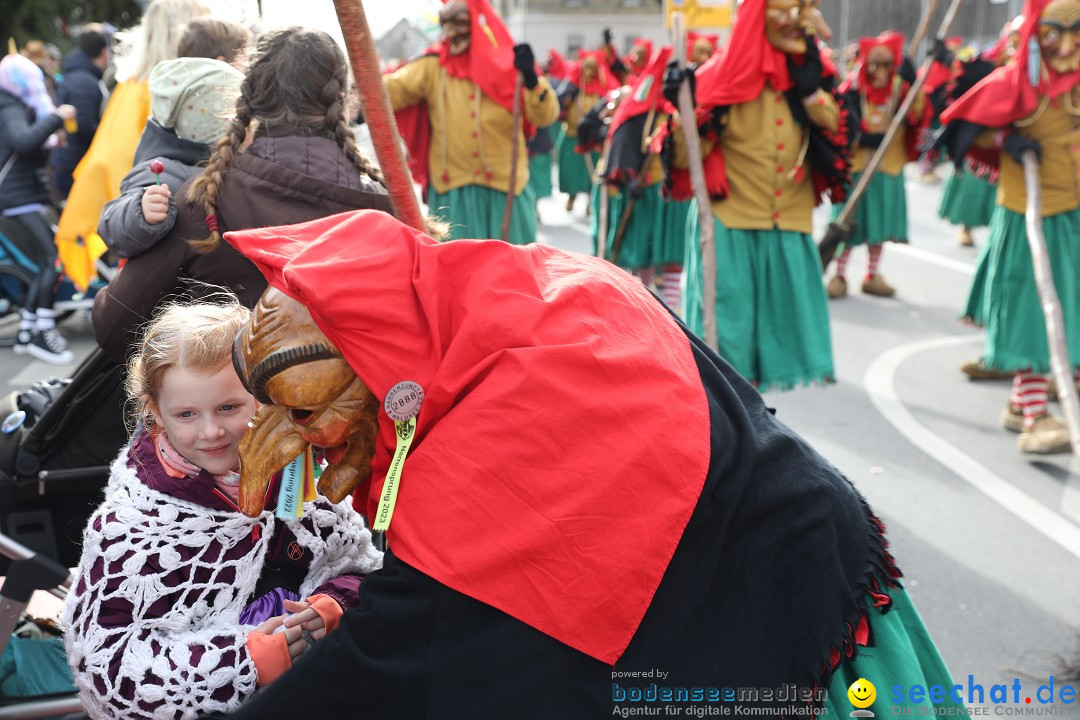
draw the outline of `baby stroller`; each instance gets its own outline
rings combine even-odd
[[[60,598],[64,597],[72,581],[65,568],[0,533],[0,556],[9,562],[8,574],[0,591],[0,656],[6,660],[0,666],[0,720],[22,720],[31,718],[52,717],[82,711],[82,703],[74,694],[59,638],[25,639],[13,633],[34,591],[45,590]],[[19,697],[2,691],[9,681],[11,686],[32,692],[31,696]]]
[[[25,231],[19,223],[8,217],[0,216],[0,317],[16,312],[23,305],[30,283],[39,271],[41,260],[33,244],[25,236]],[[53,308],[59,322],[80,310],[89,311],[92,307],[94,296],[115,273],[115,269],[100,259],[96,264],[99,277],[92,282],[86,292],[80,292],[68,277],[62,276]],[[14,338],[0,339],[0,345],[13,345]],[[55,233],[55,215],[50,209],[49,218]]]
[[[128,440],[123,411],[125,399],[121,367],[97,348],[79,366],[68,384],[58,381],[0,398],[0,531],[13,540],[69,568],[77,565],[81,552],[82,533],[91,512],[101,502],[111,463]],[[0,575],[6,570],[7,561],[0,556]],[[42,392],[56,396],[39,403]]]

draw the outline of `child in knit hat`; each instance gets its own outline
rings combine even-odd
[[[132,257],[146,251],[171,230],[176,219],[176,207],[172,200],[172,188],[178,188],[190,177],[200,171],[217,141],[227,134],[244,75],[233,66],[216,59],[185,57],[159,63],[150,74],[151,114],[136,152],[134,166],[121,182],[121,196],[105,205],[97,231],[111,250],[121,257]]]

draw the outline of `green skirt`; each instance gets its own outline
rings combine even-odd
[[[953,172],[946,184],[939,210],[939,216],[953,224],[969,228],[983,227],[988,225],[996,205],[997,186],[961,168]]]
[[[428,204],[430,212],[450,224],[450,239],[499,239],[506,200],[506,192],[478,185],[468,185],[439,194],[429,185]],[[537,223],[534,192],[527,183],[524,190],[514,198],[512,210],[509,243],[521,245],[535,242]]]
[[[663,213],[661,230],[654,245],[653,260],[652,264],[659,268],[668,265],[683,265],[685,258],[685,250],[689,228],[689,213],[697,213],[697,205],[695,200],[687,201],[663,201]]]
[[[717,273],[716,311],[719,354],[741,374],[764,391],[774,387],[785,390],[815,382],[833,382],[834,375],[828,305],[821,277],[820,256],[813,240],[808,234],[778,230],[743,230],[726,228],[714,215]],[[704,336],[700,240],[698,213],[690,213],[685,265],[686,285],[684,295],[685,322],[698,335]]]
[[[533,191],[534,195],[537,199],[549,197],[553,195],[552,172],[552,153],[541,153],[529,159],[529,184]]]
[[[983,243],[980,249],[965,309],[962,317],[965,321],[981,327],[985,325],[984,301],[987,272],[989,265],[986,257],[990,249],[989,243]]]
[[[903,175],[892,176],[879,171],[873,177],[855,211],[853,234],[847,244],[847,248],[865,244],[878,245],[887,241],[902,243],[908,243],[907,206]],[[830,218],[835,220],[845,205],[833,205]],[[854,173],[852,179],[852,188],[858,183],[861,173]]]
[[[663,226],[663,201],[660,194],[660,183],[645,188],[641,196],[636,199],[630,211],[625,232],[621,241],[617,258],[614,251],[614,242],[621,218],[627,204],[624,190],[608,197],[608,229],[604,257],[623,268],[630,269],[650,267],[654,265],[654,247],[657,243]],[[600,185],[594,188],[591,196],[593,209],[590,220],[594,252],[596,248],[599,229],[599,201]]]
[[[992,217],[986,249],[980,257],[968,303],[973,318],[981,317],[986,329],[986,362],[989,367],[1005,371],[1030,370],[1037,373],[1048,373],[1050,368],[1045,319],[1039,298],[1027,236],[1024,216],[999,206]],[[1064,316],[1066,340],[1071,365],[1080,366],[1080,209],[1043,218],[1042,222],[1053,278]]]
[[[920,703],[912,702],[907,692],[913,685],[930,688],[936,685],[944,688],[946,695],[936,708],[961,708],[963,703],[956,703],[949,693],[953,685],[951,677],[911,600],[901,587],[887,590],[893,601],[891,609],[883,615],[874,609],[870,610],[873,647],[859,648],[856,657],[842,661],[835,671],[828,689],[828,697],[824,704],[826,711],[820,717],[847,718],[854,708],[848,697],[848,688],[859,679],[869,680],[876,687],[876,698],[869,708],[879,720],[895,717],[894,706],[931,708],[932,703],[925,700]],[[896,702],[896,685],[903,685],[902,701]]]
[[[593,184],[584,155],[575,151],[576,137],[572,137],[562,134],[556,145],[556,150],[558,157],[558,183],[560,192],[571,194],[590,192]],[[594,169],[599,159],[599,155],[595,153],[590,153]]]

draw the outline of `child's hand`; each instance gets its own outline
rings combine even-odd
[[[282,615],[270,618],[256,627],[254,631],[270,635],[278,633],[284,634],[291,660],[295,661],[307,648],[307,644],[303,637],[301,626],[287,627],[283,622],[291,616]]]
[[[306,630],[314,641],[318,641],[324,638],[326,634],[325,621],[307,601],[297,601],[283,600],[283,607],[292,614],[285,617],[284,624],[288,629]]]
[[[168,217],[169,203],[171,193],[167,184],[148,186],[144,191],[141,203],[141,208],[145,221],[149,224],[158,224],[165,221]]]

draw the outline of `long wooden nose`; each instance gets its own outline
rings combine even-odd
[[[285,409],[272,405],[262,405],[257,412],[255,419],[240,444],[241,474],[239,505],[242,512],[249,517],[257,517],[265,509],[267,489],[274,474],[282,469],[307,448],[308,443],[293,429]]]

